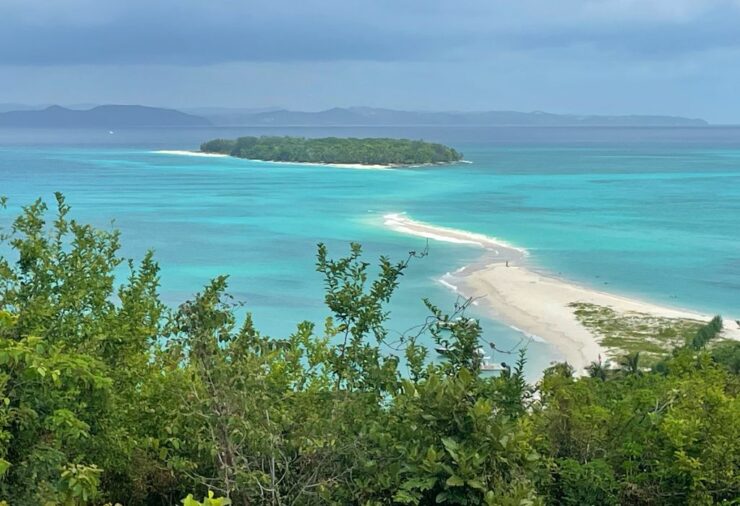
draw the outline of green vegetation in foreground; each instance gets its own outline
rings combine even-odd
[[[636,312],[619,313],[610,307],[587,303],[577,302],[570,304],[577,318],[585,327],[601,336],[600,342],[604,347],[614,350],[616,355],[620,355],[640,352],[644,365],[651,365],[655,363],[675,348],[685,345],[687,341],[695,337],[705,323],[697,320],[656,317],[648,314]]]
[[[201,145],[201,152],[225,154],[241,158],[268,161],[288,162],[377,165],[395,166],[450,163],[462,160],[462,154],[451,148],[441,144],[402,139],[380,138],[338,138],[334,137],[311,139],[299,137],[242,137],[235,140],[216,139]]]
[[[387,305],[415,253],[397,263],[382,257],[376,269],[364,261],[360,247],[353,244],[346,258],[332,259],[324,246],[318,246],[316,269],[326,288],[327,321],[322,328],[302,321],[288,337],[265,337],[227,294],[227,278],[219,277],[179,308],[166,307],[159,298],[159,268],[150,252],[137,264],[120,257],[118,232],[98,230],[70,219],[68,207],[60,195],[53,218],[41,201],[28,206],[0,236],[6,256],[0,257],[0,504],[94,506],[119,502],[127,506],[311,505],[459,504],[488,506],[561,505],[684,505],[735,504],[740,494],[740,380],[737,369],[738,346],[705,350],[722,320],[705,325],[687,345],[677,347],[654,369],[645,371],[633,359],[608,372],[594,363],[586,377],[576,377],[568,364],[553,365],[535,385],[524,381],[525,353],[513,358],[511,370],[494,377],[479,374],[477,349],[482,330],[460,305],[449,315],[427,302],[430,314],[421,331],[451,351],[445,363],[431,363],[415,332],[400,339],[387,331]],[[113,273],[121,267],[130,272],[119,286]]]

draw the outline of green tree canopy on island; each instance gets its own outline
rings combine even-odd
[[[201,151],[208,153],[219,153],[241,158],[269,161],[313,163],[353,164],[374,165],[410,165],[450,163],[462,160],[462,154],[451,148],[440,144],[414,140],[383,138],[315,138],[262,136],[264,137],[241,137],[235,140],[216,139],[202,144]]]
[[[415,254],[396,262],[382,257],[375,267],[364,261],[360,245],[351,245],[348,255],[335,259],[320,245],[315,268],[325,287],[328,318],[322,328],[303,321],[290,336],[272,337],[260,333],[227,294],[228,278],[218,277],[177,308],[166,307],[159,299],[159,268],[150,253],[136,264],[119,256],[119,234],[76,222],[60,194],[52,217],[41,200],[27,207],[0,235],[0,504],[94,506],[117,502],[127,506],[192,505],[374,505],[635,505],[734,504],[740,495],[740,379],[737,368],[738,342],[712,346],[722,322],[717,318],[653,369],[590,367],[591,376],[578,377],[568,364],[555,364],[534,386],[524,381],[525,351],[499,376],[486,376],[476,368],[481,325],[465,314],[467,302],[455,307],[449,315],[426,300],[431,315],[419,330],[389,342],[387,304]],[[450,351],[443,362],[432,361],[418,339],[421,332]],[[113,275],[123,269],[128,273],[123,280]]]

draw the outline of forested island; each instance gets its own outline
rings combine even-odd
[[[265,136],[259,137],[249,136],[234,140],[216,139],[201,144],[201,152],[224,154],[236,157],[256,160],[297,163],[399,166],[452,163],[462,160],[463,155],[454,149],[438,143],[431,143],[418,140],[383,138],[311,138],[279,136]]]

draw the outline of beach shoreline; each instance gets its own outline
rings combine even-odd
[[[156,150],[151,153],[168,155],[187,156],[195,157],[218,158],[225,158],[229,157],[229,155],[214,153],[206,153],[198,151],[178,150]]]
[[[180,150],[157,150],[152,153],[170,155],[200,157],[229,158],[257,163],[286,165],[340,168],[363,170],[388,171],[400,169],[406,169],[430,167],[453,165],[459,163],[470,164],[470,161],[462,160],[456,162],[446,163],[411,164],[412,165],[396,164],[383,165],[381,164],[363,164],[341,163],[298,162],[251,159],[238,157],[220,153],[209,153],[200,151]]]
[[[580,323],[571,304],[584,303],[610,307],[620,313],[641,314],[663,318],[708,321],[714,316],[691,310],[676,308],[592,288],[543,271],[527,262],[528,252],[499,239],[475,233],[433,225],[413,220],[402,214],[396,213],[383,216],[385,226],[397,232],[424,238],[478,247],[484,250],[479,260],[452,273],[445,274],[439,281],[460,295],[474,299],[477,307],[495,319],[526,335],[537,337],[553,346],[577,371],[581,371],[592,362],[609,357],[611,351],[600,344],[601,337]],[[740,339],[740,327],[734,319],[727,319],[723,333],[724,338]]]
[[[250,159],[235,157],[230,157],[239,160],[244,160],[252,162],[267,164],[289,165],[298,166],[304,166],[325,167],[364,170],[387,171],[402,168],[402,166],[391,165],[361,164],[324,163],[310,162],[297,162]]]
[[[199,151],[177,150],[158,150],[153,152],[159,154],[184,156],[201,157],[228,158],[266,164],[294,165],[299,166],[313,166],[342,168],[372,170],[392,170],[403,166],[385,165],[344,164],[317,163],[301,162],[287,162],[241,158],[226,154],[216,153],[210,153]]]

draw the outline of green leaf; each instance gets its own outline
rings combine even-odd
[[[458,443],[453,439],[452,438],[446,437],[441,440],[445,448],[449,451],[456,451],[459,447]]]
[[[394,501],[403,504],[417,504],[419,500],[418,494],[413,494],[412,492],[405,490],[399,490],[394,494],[393,499]]]
[[[192,494],[188,494],[188,496],[184,498],[181,502],[182,502],[184,506],[201,506],[201,503],[195,500]]]
[[[456,475],[451,475],[446,481],[446,485],[452,487],[459,487],[465,485],[465,480],[460,477]]]
[[[474,489],[481,490],[481,491],[486,490],[486,488],[483,484],[483,483],[476,479],[472,479],[467,481],[467,485]]]

